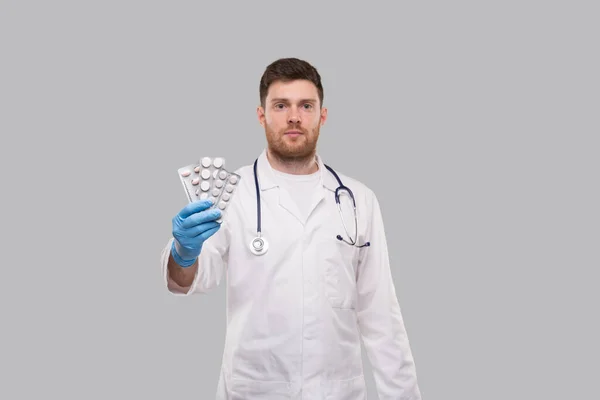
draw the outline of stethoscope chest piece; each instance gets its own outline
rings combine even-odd
[[[249,247],[251,252],[255,255],[261,255],[265,254],[268,250],[268,242],[263,237],[257,236],[250,242],[250,246]]]

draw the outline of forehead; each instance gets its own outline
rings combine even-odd
[[[291,100],[310,99],[318,100],[318,91],[316,86],[311,82],[307,80],[296,80],[287,82],[279,81],[273,82],[269,88],[267,96],[267,101],[275,98],[282,99],[282,98]]]

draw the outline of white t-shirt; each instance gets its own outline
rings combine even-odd
[[[281,189],[285,190],[295,202],[303,218],[306,219],[308,215],[310,205],[320,181],[319,177],[320,171],[318,170],[314,173],[308,175],[304,174],[289,174],[273,169],[273,171],[279,184]]]

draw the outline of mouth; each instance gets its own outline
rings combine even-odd
[[[295,130],[285,131],[285,135],[288,136],[296,137],[303,134],[301,131]]]

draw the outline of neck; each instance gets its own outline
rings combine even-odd
[[[318,166],[315,155],[314,153],[307,157],[285,159],[278,156],[269,149],[267,149],[267,158],[269,162],[274,169],[285,173],[298,175],[307,174],[312,174],[318,170]]]

